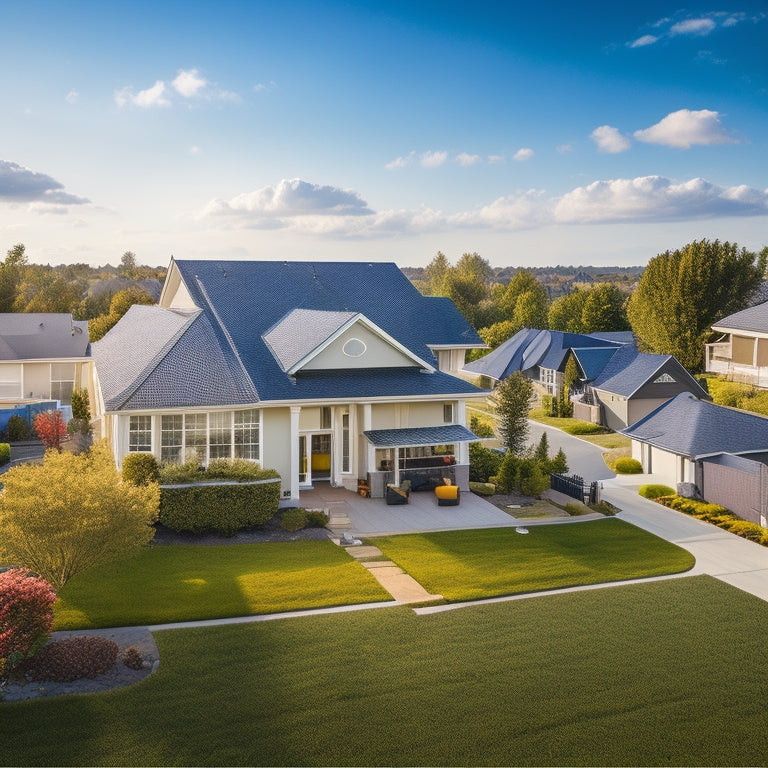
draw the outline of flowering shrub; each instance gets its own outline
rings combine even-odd
[[[0,660],[5,671],[11,670],[22,661],[33,656],[41,650],[50,636],[53,617],[52,607],[56,599],[56,595],[47,581],[37,576],[30,576],[28,570],[16,568],[0,574]]]
[[[70,682],[84,677],[93,678],[110,670],[116,664],[118,653],[118,645],[107,638],[96,636],[79,636],[48,644],[35,658],[31,670],[31,679],[59,682]]]

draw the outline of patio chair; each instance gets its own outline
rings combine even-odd
[[[460,504],[460,488],[456,485],[446,485],[437,486],[435,489],[435,493],[438,502],[438,506],[455,506]]]
[[[386,502],[388,505],[409,504],[410,489],[411,483],[409,480],[403,480],[399,486],[392,484],[387,484],[386,489]]]

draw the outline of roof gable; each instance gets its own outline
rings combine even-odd
[[[633,425],[620,431],[634,439],[651,444],[665,450],[694,459],[725,452],[737,454],[765,451],[768,444],[768,418],[700,400],[689,393],[681,393],[661,406]]]
[[[747,331],[751,331],[757,333],[768,333],[768,302],[764,302],[728,316],[718,321],[712,325],[713,330],[724,331],[736,330]]]

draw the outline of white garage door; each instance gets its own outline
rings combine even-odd
[[[652,447],[651,460],[651,473],[655,481],[675,487],[680,478],[678,469],[681,461],[681,457],[671,453]]]

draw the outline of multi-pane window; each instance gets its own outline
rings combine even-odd
[[[21,396],[22,368],[21,364],[5,364],[0,366],[0,398],[18,398]]]
[[[256,461],[260,459],[259,430],[259,411],[255,409],[236,411],[234,415],[234,452],[235,458],[242,458]]]
[[[320,429],[331,429],[332,421],[332,416],[331,411],[333,410],[329,407],[325,406],[320,408]]]
[[[129,430],[129,452],[151,452],[152,448],[152,417],[148,415],[135,415],[130,417]]]
[[[208,414],[204,413],[198,414],[186,414],[184,424],[185,450],[184,455],[185,461],[196,460],[202,464],[206,464],[208,439],[207,428],[207,418]]]
[[[444,423],[448,424],[452,424],[454,420],[453,415],[453,404],[449,403],[443,405],[443,417]]]
[[[184,416],[180,415],[163,415],[161,419],[161,461],[171,463],[180,463],[182,455],[184,434],[183,425]]]
[[[51,363],[51,399],[60,401],[62,405],[71,405],[71,400],[75,382],[75,371],[76,367],[74,363]]]
[[[232,456],[232,416],[231,412],[214,412],[209,414],[209,459],[230,459]]]

